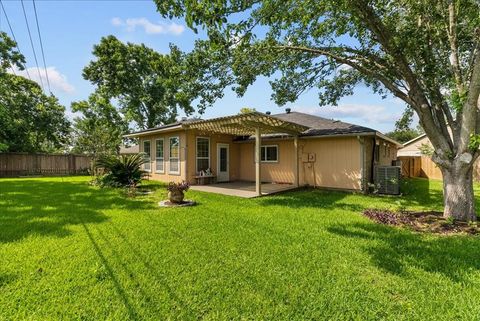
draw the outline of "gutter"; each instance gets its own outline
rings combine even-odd
[[[147,130],[136,132],[129,134],[123,135],[124,138],[134,138],[138,137],[147,136],[153,134],[166,132],[173,131],[184,128],[185,127],[181,124],[177,124],[172,126],[155,129]]]

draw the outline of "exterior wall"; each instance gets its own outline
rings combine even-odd
[[[150,159],[151,163],[151,169],[150,174],[152,179],[168,182],[172,181],[177,182],[181,182],[182,180],[186,180],[186,153],[185,153],[187,145],[186,136],[186,132],[182,130],[165,133],[149,135],[150,136],[139,137],[139,149],[142,153],[144,146],[143,141],[150,140],[151,155]],[[169,172],[169,137],[179,137],[180,141],[180,148],[179,152],[180,160],[180,174],[173,174]],[[155,140],[160,138],[164,138],[164,173],[157,173],[155,160],[156,148]]]
[[[217,174],[217,147],[218,143],[229,144],[229,172],[230,180],[255,181],[254,142],[233,142],[233,136],[212,134],[189,130],[178,130],[170,132],[147,136],[139,138],[140,151],[143,152],[143,140],[151,140],[151,178],[165,182],[186,180],[193,184],[197,175],[196,166],[196,137],[208,137],[210,141],[210,166],[213,173]],[[334,137],[330,138],[299,138],[299,182],[301,186],[306,185],[318,187],[333,188],[353,190],[365,190],[368,182],[373,180],[372,166],[374,138],[364,137],[359,140],[357,137]],[[261,145],[278,145],[278,162],[265,162],[261,164],[262,171],[261,182],[294,183],[295,179],[295,157],[293,139],[286,139],[264,140]],[[179,136],[180,140],[180,174],[169,174],[169,137]],[[378,164],[385,165],[390,165],[392,160],[396,159],[396,147],[392,144],[376,137],[380,151]],[[164,173],[156,173],[155,154],[155,139],[164,138]],[[386,146],[390,146],[390,153],[388,153]],[[362,173],[365,181],[362,183]]]
[[[383,166],[387,165],[392,165],[392,161],[397,159],[397,147],[393,144],[387,141],[377,137],[376,140],[377,146],[379,149],[379,161],[375,164],[378,165]]]
[[[210,167],[215,176],[217,172],[217,159],[218,161],[217,148],[218,144],[229,144],[229,176],[230,180],[238,180],[240,176],[239,171],[239,161],[238,144],[233,144],[233,136],[227,135],[204,133],[192,130],[186,131],[187,143],[187,155],[188,159],[187,164],[187,175],[186,180],[193,184],[195,183],[195,176],[198,174],[196,168],[196,137],[208,137],[210,141]]]
[[[299,139],[299,179],[300,185],[307,185],[319,187],[357,190],[361,190],[361,159],[361,145],[356,137],[347,137],[343,138],[311,138]],[[261,163],[261,177],[263,182],[294,183],[294,147],[292,138],[283,140],[264,140],[261,145],[278,145],[279,158],[277,163]],[[255,181],[254,142],[239,143],[241,160],[240,169],[240,180]],[[315,155],[309,161],[308,154]]]
[[[194,184],[197,173],[196,168],[196,137],[208,137],[210,140],[210,167],[215,175],[217,171],[217,144],[222,143],[229,144],[229,172],[230,180],[237,180],[239,176],[238,164],[239,162],[238,145],[232,143],[232,136],[226,135],[207,134],[201,133],[191,130],[179,130],[171,132],[146,136],[139,139],[140,152],[143,152],[143,141],[147,140],[151,140],[151,169],[150,174],[152,179],[168,182],[172,181],[179,182],[184,180]],[[180,174],[173,174],[169,173],[169,137],[180,137]],[[155,170],[156,166],[155,159],[156,149],[155,140],[164,138],[164,173],[157,173]]]
[[[261,178],[262,182],[290,183],[294,183],[294,145],[292,139],[284,140],[266,140],[262,142],[262,145],[278,145],[278,162],[261,162]],[[253,142],[238,143],[240,160],[239,163],[239,179],[246,181],[255,181],[255,170],[254,149],[255,143]]]
[[[398,155],[401,156],[420,156],[422,155],[420,149],[422,145],[427,145],[432,146],[427,136],[424,136],[424,137],[417,140],[407,145],[406,145],[401,149],[399,151]]]
[[[309,185],[317,187],[336,188],[340,189],[361,190],[362,164],[361,145],[359,141],[356,137],[348,137],[340,138],[321,138],[300,140],[300,145],[302,158],[300,164],[300,185]],[[306,154],[315,153],[315,162],[305,162]]]

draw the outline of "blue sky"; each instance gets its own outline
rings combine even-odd
[[[82,78],[82,69],[93,57],[91,53],[94,44],[98,43],[102,37],[111,34],[123,41],[142,43],[160,52],[168,52],[168,46],[171,41],[185,51],[191,50],[195,39],[201,36],[188,29],[182,20],[164,20],[156,11],[153,2],[148,0],[126,1],[49,1],[37,0],[36,4],[45,52],[45,57],[52,91],[69,110],[70,102],[85,99],[94,89],[89,82]],[[205,118],[231,114],[246,106],[265,112],[280,113],[288,106],[295,111],[306,112],[370,127],[385,132],[393,129],[395,120],[399,118],[404,108],[404,103],[392,97],[383,100],[366,88],[359,87],[354,96],[342,98],[338,107],[319,107],[316,91],[311,90],[303,95],[295,102],[282,107],[277,106],[270,98],[271,90],[267,79],[259,79],[244,96],[239,98],[231,90],[227,89],[223,98],[201,116]],[[26,57],[31,77],[38,80],[38,73],[29,39],[20,0],[2,0],[21,50]],[[32,3],[30,0],[24,2],[40,66],[43,68]],[[0,29],[10,34],[3,12],[0,16]],[[40,73],[44,79],[44,69],[40,68]]]

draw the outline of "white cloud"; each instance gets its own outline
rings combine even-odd
[[[180,25],[173,22],[167,24],[163,22],[154,23],[143,17],[141,18],[127,18],[125,21],[120,18],[116,17],[111,19],[112,25],[118,27],[125,27],[126,32],[134,32],[138,26],[140,28],[143,28],[147,34],[168,34],[179,35],[183,33],[185,29],[184,25]]]
[[[380,105],[356,104],[343,104],[338,106],[314,107],[297,107],[292,110],[296,111],[313,114],[323,117],[337,119],[352,118],[373,125],[380,123],[385,124],[391,124],[400,118],[402,110],[398,109],[398,111],[393,112],[384,106]]]
[[[64,93],[71,94],[75,92],[74,86],[69,83],[66,76],[58,71],[55,66],[51,66],[46,68],[46,72],[44,68],[29,67],[25,70],[21,70],[15,69],[15,74],[19,75],[23,77],[28,78],[28,74],[31,79],[41,85],[42,81],[46,91],[48,90],[47,83],[47,77],[46,73],[48,73],[48,78],[52,92],[53,91],[57,90]]]

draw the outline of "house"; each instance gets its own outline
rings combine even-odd
[[[431,160],[430,156],[426,155],[424,151],[433,150],[433,146],[425,133],[403,144],[405,146],[399,150],[397,155],[402,164],[402,175],[406,177],[421,177],[431,179],[442,179],[442,174],[440,168]],[[475,181],[480,181],[480,162],[478,159],[474,165],[473,176]]]
[[[266,113],[254,112],[204,120],[198,119],[187,119],[174,123],[129,134],[125,137],[139,139],[140,151],[146,153],[149,160],[143,168],[151,173],[151,178],[163,181],[188,181],[194,184],[204,181],[200,175],[210,168],[217,182],[229,182],[234,181],[255,182],[255,194],[262,195],[262,183],[267,183],[288,186],[308,186],[357,191],[366,191],[372,179],[374,165],[391,165],[396,158],[397,151],[402,145],[377,131],[369,128],[298,112],[292,112],[288,108],[285,113],[273,115]]]

